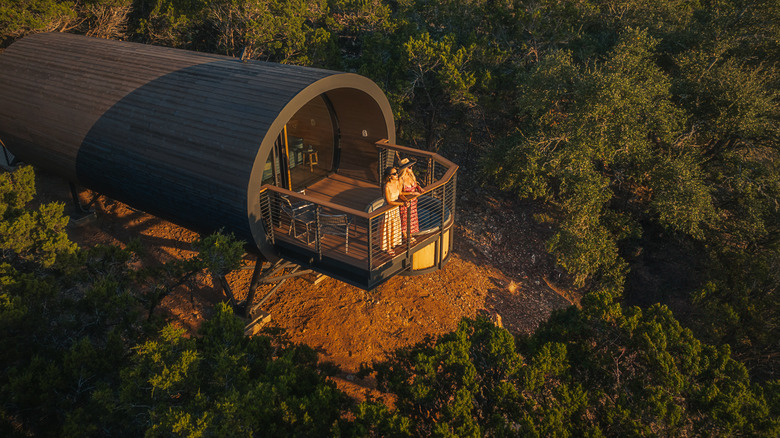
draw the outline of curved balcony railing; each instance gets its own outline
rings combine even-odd
[[[455,220],[456,165],[437,154],[392,144],[382,141],[377,143],[379,173],[396,160],[407,158],[417,160],[414,170],[423,189],[422,195],[417,198],[419,231],[411,232],[412,220],[406,220],[405,236],[410,236],[414,239],[404,238],[402,244],[391,249],[382,245],[382,229],[387,214],[398,206],[385,206],[382,196],[359,210],[309,194],[295,192],[266,184],[261,189],[262,218],[267,238],[281,256],[357,286],[370,289],[402,271],[423,273],[440,268],[447,261],[452,245],[452,226]],[[407,209],[407,219],[411,219],[411,211]]]

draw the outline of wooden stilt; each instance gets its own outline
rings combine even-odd
[[[238,306],[231,288],[225,276],[223,275],[217,277],[218,282],[219,282],[223,289],[223,290],[228,298],[230,303],[234,310],[234,312],[237,310]]]
[[[250,283],[246,301],[245,317],[251,318],[251,313],[253,306],[252,306],[259,283],[261,277],[263,273],[263,263],[258,256],[253,272],[252,278]]]
[[[222,287],[235,312],[250,321],[245,327],[245,335],[250,336],[256,334],[264,325],[271,321],[271,315],[259,308],[287,281],[292,278],[315,273],[309,269],[301,269],[301,266],[291,262],[283,260],[264,266],[259,258],[254,266],[246,300],[238,304],[232,290],[225,276],[221,276],[214,278]],[[254,303],[259,285],[276,283],[256,304]],[[321,274],[316,274],[314,285],[326,277]],[[286,269],[290,271],[285,273]]]

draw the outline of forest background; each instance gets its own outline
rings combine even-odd
[[[383,389],[396,395],[392,407],[374,399],[358,403],[337,390],[326,377],[335,371],[306,346],[289,344],[282,334],[243,338],[241,322],[224,306],[194,339],[152,317],[161,296],[195,271],[223,272],[237,266],[241,245],[227,236],[207,236],[198,242],[198,258],[141,269],[134,264],[138,248],[77,248],[66,236],[62,204],[28,207],[34,197],[34,175],[29,167],[0,175],[0,368],[0,433],[4,436],[232,436],[236,435],[441,436],[689,436],[780,435],[780,219],[779,118],[780,4],[779,0],[440,0],[77,0],[0,0],[0,47],[32,32],[63,31],[364,74],[378,83],[391,99],[401,143],[460,157],[462,177],[547,206],[536,219],[555,227],[547,248],[583,295],[580,306],[556,313],[532,335],[515,337],[485,320],[464,320],[455,332],[394,353],[388,361],[367,366]],[[632,267],[660,260],[667,261],[648,278]],[[671,314],[670,301],[682,302],[683,313]]]

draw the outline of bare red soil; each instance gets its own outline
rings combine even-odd
[[[578,297],[556,284],[567,283],[543,246],[551,230],[533,219],[537,206],[505,198],[480,189],[462,189],[467,184],[460,184],[454,251],[444,270],[421,276],[398,276],[369,292],[330,278],[315,284],[309,279],[301,277],[287,281],[261,308],[273,318],[270,324],[282,328],[293,342],[306,344],[318,350],[321,360],[333,362],[343,370],[342,378],[335,381],[353,395],[372,385],[370,381],[356,381],[353,375],[363,363],[379,360],[392,351],[454,330],[462,318],[485,314],[513,333],[530,333],[556,309],[570,306]],[[195,256],[190,243],[199,237],[196,233],[106,198],[93,216],[79,221],[65,181],[40,171],[37,180],[41,202],[57,201],[66,203],[66,213],[73,216],[68,233],[79,245],[111,244],[124,245],[133,239],[140,239],[147,251],[144,263],[154,263]],[[203,274],[182,286],[165,298],[159,311],[165,312],[171,321],[195,332],[200,324],[212,314],[215,303],[226,300],[222,290]],[[228,279],[238,298],[245,296],[252,270],[241,270],[228,275]],[[263,286],[257,293],[260,298],[272,286]],[[254,256],[247,256],[246,264],[254,264]]]

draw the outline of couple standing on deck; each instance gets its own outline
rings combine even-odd
[[[402,244],[402,236],[407,237],[407,217],[409,217],[409,234],[419,232],[419,225],[417,209],[417,198],[423,191],[416,179],[411,167],[415,162],[408,159],[402,159],[399,167],[388,167],[385,171],[384,200],[386,204],[400,207],[394,208],[386,213],[382,225],[382,235],[381,248],[391,256],[395,255],[394,247]],[[408,235],[411,239],[411,244],[415,243],[415,238]]]

